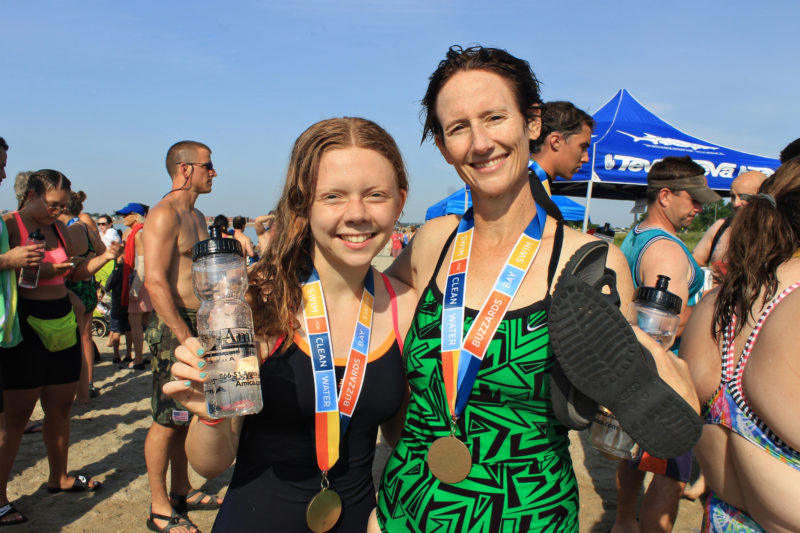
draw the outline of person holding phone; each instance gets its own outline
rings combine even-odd
[[[41,401],[44,410],[43,433],[50,469],[47,487],[48,493],[93,491],[100,488],[100,482],[84,474],[74,476],[67,473],[70,412],[81,370],[81,355],[77,332],[77,322],[64,283],[66,275],[88,276],[119,254],[120,246],[109,247],[103,254],[75,266],[67,260],[79,252],[65,225],[57,219],[65,209],[70,196],[70,180],[60,172],[46,169],[35,172],[28,179],[23,207],[18,211],[5,215],[4,220],[8,227],[11,249],[25,244],[29,233],[38,229],[45,237],[44,255],[40,264],[38,283],[35,288],[19,287],[18,312],[23,341],[16,346],[0,349],[0,369],[2,374],[6,421],[6,437],[0,444],[0,505],[8,504],[6,488],[14,460],[20,445],[22,434],[37,400]]]

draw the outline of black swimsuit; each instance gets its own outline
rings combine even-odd
[[[260,413],[245,417],[232,480],[214,525],[217,532],[270,530],[283,533],[308,532],[305,515],[307,505],[320,489],[321,474],[317,466],[314,435],[314,386],[307,342],[297,337],[286,353],[273,355],[262,364],[260,373],[264,407]],[[376,504],[375,491],[371,473],[379,425],[393,416],[401,405],[405,385],[400,351],[394,333],[379,346],[370,352],[360,399],[346,433],[342,438],[339,460],[329,473],[330,487],[340,495],[343,501],[342,518],[331,531],[342,533],[365,531],[369,514]],[[340,381],[344,373],[344,361],[336,359],[337,377]]]

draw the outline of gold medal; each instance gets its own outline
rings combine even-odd
[[[458,483],[464,480],[470,472],[472,464],[471,455],[467,446],[453,435],[436,439],[428,450],[427,459],[428,466],[431,472],[436,478],[445,483],[452,484]]]
[[[339,495],[333,490],[323,488],[311,501],[308,505],[306,514],[307,524],[310,529],[315,533],[324,533],[330,530],[339,520],[342,510],[342,501]]]

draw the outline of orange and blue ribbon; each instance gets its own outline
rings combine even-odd
[[[315,268],[302,286],[303,298],[303,310],[312,362],[315,391],[315,437],[317,461],[321,472],[327,472],[338,462],[341,434],[345,433],[357,405],[364,380],[367,364],[374,303],[374,285],[371,267],[365,279],[357,320],[340,392],[336,385],[336,376],[329,323],[321,281]]]
[[[546,211],[537,205],[536,213],[517,241],[497,279],[466,336],[463,335],[464,309],[467,275],[474,228],[473,212],[471,207],[460,221],[451,256],[443,299],[441,346],[443,376],[445,384],[445,392],[451,414],[458,419],[466,406],[482,361],[499,324],[517,292],[538,251],[547,216]]]

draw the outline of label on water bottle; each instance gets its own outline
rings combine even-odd
[[[209,375],[204,387],[209,415],[216,418],[258,412],[262,406],[258,359],[256,353],[252,330],[245,328],[230,328],[211,332],[203,332],[200,337],[205,349],[206,371]]]

